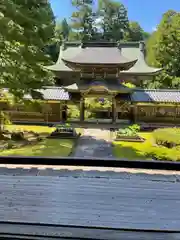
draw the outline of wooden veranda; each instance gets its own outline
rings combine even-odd
[[[125,239],[130,240],[149,239],[180,239],[180,215],[179,204],[180,194],[179,190],[180,184],[180,172],[160,172],[151,170],[147,173],[136,169],[135,173],[127,169],[112,167],[107,168],[101,167],[66,166],[24,165],[6,165],[0,166],[0,239],[85,239],[114,240]]]

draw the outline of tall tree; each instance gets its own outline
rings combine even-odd
[[[180,88],[180,33],[179,29],[180,23],[180,13],[170,10],[164,14],[156,32],[152,35],[148,42],[148,57],[147,59],[149,63],[155,66],[164,68],[164,70],[158,79],[159,87],[168,88]]]
[[[128,27],[128,17],[126,7],[125,9],[124,5],[117,1],[109,0],[99,0],[99,1],[98,11],[99,19],[101,19],[101,27],[102,35],[105,40],[111,40],[118,41],[122,40],[124,36],[124,32],[127,31]]]
[[[143,34],[144,32],[139,23],[135,21],[132,21],[129,23],[129,27],[125,35],[125,40],[130,41],[140,41],[144,39],[144,35]]]
[[[65,17],[61,22],[57,22],[56,24],[55,33],[57,41],[68,40],[69,38],[70,30],[71,30],[69,25]]]
[[[143,29],[137,21],[131,21],[130,23],[129,21],[129,26],[127,30],[124,35],[124,40],[127,41],[140,41],[150,39],[148,38],[152,35],[149,33],[144,31]]]
[[[93,12],[93,0],[72,0],[72,4],[74,8],[75,6],[76,11],[72,13],[72,17],[71,18],[72,22],[71,26],[73,31],[78,33],[79,37],[78,37],[79,39],[84,41],[91,40],[94,34],[93,25],[94,21]]]
[[[44,65],[49,64],[49,57],[46,56],[44,52],[44,46],[46,46],[52,38],[54,33],[54,17],[50,5],[48,1],[40,0],[23,1],[19,0],[1,0],[0,9],[0,72],[1,70],[0,83],[0,87],[8,87],[11,91],[17,95],[21,95],[25,92],[30,92],[34,89],[40,88],[44,85],[49,84],[53,79],[51,74],[45,70]]]
[[[151,36],[151,33],[149,32],[143,31],[143,38],[144,40],[148,40]]]

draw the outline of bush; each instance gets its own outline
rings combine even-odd
[[[11,135],[11,139],[14,141],[21,141],[25,139],[24,137],[24,133],[22,132],[13,132]]]
[[[180,129],[176,128],[165,128],[163,129],[158,129],[153,132],[153,137],[157,145],[163,146],[168,148],[172,148],[180,145]]]
[[[172,148],[167,148],[163,146],[159,146],[155,147],[150,147],[146,149],[144,149],[145,151],[145,155],[148,157],[159,160],[176,161],[180,161],[180,149],[176,148],[178,147]]]
[[[12,142],[8,142],[7,147],[7,149],[12,149],[14,145]]]
[[[63,124],[64,123],[55,125],[53,126],[58,129],[62,129],[63,127],[63,129],[67,128],[71,128],[71,124],[67,123]]]
[[[68,113],[68,118],[73,119],[79,119],[80,117],[80,111],[79,110],[76,106],[72,107],[74,106],[69,106]]]
[[[133,136],[137,136],[137,135],[140,130],[140,126],[136,124],[132,125],[124,129],[119,129],[117,133],[117,136],[130,136],[128,137]]]

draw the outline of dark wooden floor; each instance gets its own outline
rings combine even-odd
[[[101,228],[101,227],[114,228],[124,228],[143,229],[150,230],[154,229],[159,230],[180,230],[180,182],[176,180],[176,176],[163,176],[159,175],[157,181],[157,176],[153,175],[148,175],[148,177],[139,177],[135,174],[128,174],[129,178],[123,177],[123,173],[112,173],[107,174],[99,173],[97,177],[86,174],[79,175],[69,172],[68,176],[61,176],[45,173],[37,176],[32,174],[17,174],[17,169],[14,177],[12,169],[11,173],[5,175],[0,170],[0,221],[12,221],[29,223],[60,224],[60,225],[92,227]],[[136,239],[134,232],[130,237],[129,233],[118,232],[118,235],[113,232],[113,238],[111,231],[102,234],[98,232],[92,231],[98,239]],[[180,239],[180,235],[176,234],[156,235],[155,238],[153,234],[141,233],[141,236],[137,234],[137,239],[168,239]],[[0,233],[9,233],[9,226],[0,224]],[[24,226],[17,231],[33,231]],[[80,238],[81,233],[76,234],[68,237]],[[67,233],[75,230],[63,230]]]

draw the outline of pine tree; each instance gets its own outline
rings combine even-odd
[[[76,11],[72,13],[72,17],[71,18],[72,22],[71,26],[73,31],[78,33],[79,37],[78,37],[79,39],[84,41],[91,40],[93,37],[94,32],[93,27],[94,19],[93,9],[93,0],[72,0],[72,4],[76,9]]]
[[[19,96],[26,92],[30,92],[34,89],[40,88],[44,85],[49,84],[53,79],[51,74],[45,70],[44,65],[49,64],[49,57],[46,56],[43,50],[45,46],[49,43],[54,33],[54,17],[50,5],[48,1],[40,0],[23,1],[19,0],[1,0],[0,9],[0,72],[1,70],[0,83],[1,87],[7,87],[14,93]]]
[[[127,10],[125,9],[124,5],[116,1],[108,0],[99,0],[99,4],[98,11],[99,17],[101,20],[101,27],[103,39],[108,40],[118,41],[122,40],[124,36],[124,32],[127,31],[128,27],[128,23],[129,23],[127,14]]]
[[[125,35],[125,40],[130,41],[140,41],[144,39],[144,32],[139,23],[134,21],[132,21],[129,23],[129,27]]]
[[[69,39],[70,31],[71,30],[69,25],[65,17],[62,21],[57,23],[56,26],[55,32],[57,41],[67,40]]]

